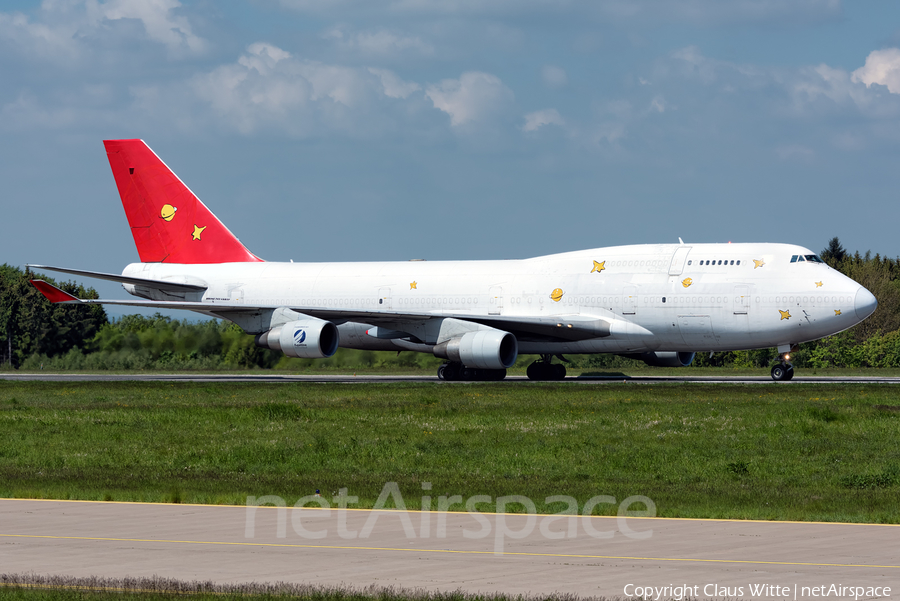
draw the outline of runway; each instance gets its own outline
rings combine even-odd
[[[694,598],[814,598],[813,587],[852,586],[872,589],[863,598],[896,596],[900,589],[900,526],[599,517],[572,517],[325,509],[261,508],[2,499],[0,503],[0,564],[3,572],[84,577],[162,577],[223,583],[270,582],[417,587],[431,590],[540,595],[565,592],[584,596],[639,596],[636,588],[690,587]],[[673,588],[663,598],[679,596]]]
[[[155,374],[133,373],[117,374],[97,373],[89,374],[0,372],[0,380],[20,381],[71,382],[89,381],[94,382],[138,381],[222,383],[239,382],[270,383],[433,383],[437,385],[464,386],[474,382],[446,382],[429,375],[379,375],[375,374],[309,375],[282,374],[278,373],[196,374],[177,373],[169,374]],[[900,377],[858,376],[797,376],[789,382],[775,382],[768,376],[749,377],[745,376],[632,376],[621,374],[568,377],[562,382],[568,384],[596,385],[630,383],[646,384],[663,383],[758,384],[779,385],[826,384],[900,384]],[[523,385],[542,384],[528,380],[526,376],[509,376],[501,382],[523,383]],[[549,382],[556,385],[561,382]]]

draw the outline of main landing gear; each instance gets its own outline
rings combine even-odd
[[[788,381],[792,379],[794,375],[794,369],[789,361],[790,357],[789,353],[784,353],[779,358],[779,362],[774,365],[771,370],[771,376],[774,381]]]
[[[506,369],[493,369],[471,368],[457,362],[449,362],[441,365],[438,369],[438,379],[448,381],[498,381],[504,379],[507,373]]]
[[[552,355],[543,354],[540,360],[534,362],[528,366],[526,373],[528,378],[532,380],[544,381],[557,380],[563,380],[566,376],[566,367],[561,364],[551,364]]]

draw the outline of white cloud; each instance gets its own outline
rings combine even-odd
[[[253,43],[236,63],[220,66],[209,73],[193,77],[191,87],[196,97],[211,106],[215,114],[245,134],[261,128],[285,126],[289,131],[302,134],[318,129],[324,123],[339,129],[352,129],[358,124],[353,117],[354,113],[364,112],[370,102],[386,94],[381,80],[367,70],[327,64],[296,58],[286,51],[267,43]]]
[[[34,20],[23,13],[0,13],[0,39],[10,43],[22,54],[67,63],[80,58],[95,44],[103,44],[115,37],[109,28],[113,23],[131,21],[139,22],[146,39],[164,45],[171,55],[200,52],[206,48],[206,40],[194,34],[188,18],[173,14],[182,4],[177,0],[112,0],[102,3],[97,0],[44,0]],[[119,35],[133,38],[133,33],[127,29]]]
[[[434,48],[417,36],[410,36],[399,34],[383,29],[367,31],[353,32],[344,27],[336,27],[327,31],[323,37],[332,40],[344,49],[357,51],[366,55],[389,56],[409,52],[429,56],[434,53]]]
[[[542,79],[546,85],[552,88],[559,88],[565,86],[568,82],[568,78],[565,70],[557,66],[551,65],[545,65],[541,71]]]
[[[109,0],[102,4],[95,0],[86,0],[87,13],[90,21],[98,25],[105,19],[111,21],[123,19],[136,19],[141,21],[149,39],[163,44],[171,51],[179,51],[185,46],[192,52],[202,51],[206,45],[204,40],[193,33],[187,18],[173,15],[172,11],[180,7],[181,3],[177,0]]]
[[[884,85],[892,94],[900,94],[900,48],[890,48],[871,52],[868,56],[863,67],[852,72],[852,82],[863,82],[868,88],[873,84]]]
[[[393,72],[387,69],[369,68],[369,72],[379,77],[383,87],[385,95],[392,98],[400,98],[405,99],[411,94],[421,89],[420,85],[416,83],[403,81]]]
[[[350,11],[358,13],[388,13],[401,16],[407,15],[440,17],[449,15],[458,18],[484,17],[503,18],[551,16],[555,18],[593,19],[605,21],[654,20],[658,22],[686,22],[704,25],[715,25],[721,23],[815,23],[842,17],[841,0],[693,0],[492,0],[487,2],[483,0],[334,0],[327,2],[316,0],[280,0],[281,5],[295,10],[325,15]]]
[[[432,100],[434,107],[451,115],[451,126],[459,126],[470,122],[482,120],[498,113],[515,99],[513,93],[496,75],[480,72],[465,72],[457,79],[445,79],[439,84],[426,86],[426,96]]]
[[[525,132],[534,131],[545,125],[553,125],[564,126],[564,121],[556,109],[543,109],[545,110],[536,111],[525,115],[525,123],[522,128]]]

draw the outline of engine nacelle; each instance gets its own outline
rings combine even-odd
[[[324,358],[331,357],[337,350],[339,343],[339,336],[338,329],[333,323],[312,317],[289,322],[278,326],[256,336],[255,341],[258,346],[275,350],[279,350],[289,357],[306,358]]]
[[[685,367],[691,364],[695,356],[695,352],[647,352],[639,354],[627,355],[627,357],[644,361],[648,365],[662,367]]]
[[[517,340],[513,334],[495,329],[486,329],[466,333],[434,347],[434,354],[439,357],[462,363],[467,367],[487,369],[506,369],[512,367],[517,359],[518,349]]]

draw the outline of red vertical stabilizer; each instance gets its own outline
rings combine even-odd
[[[257,262],[261,260],[250,252],[212,213],[142,140],[104,140],[110,164],[135,242],[141,262],[160,262],[186,264],[201,264],[235,262]]]

